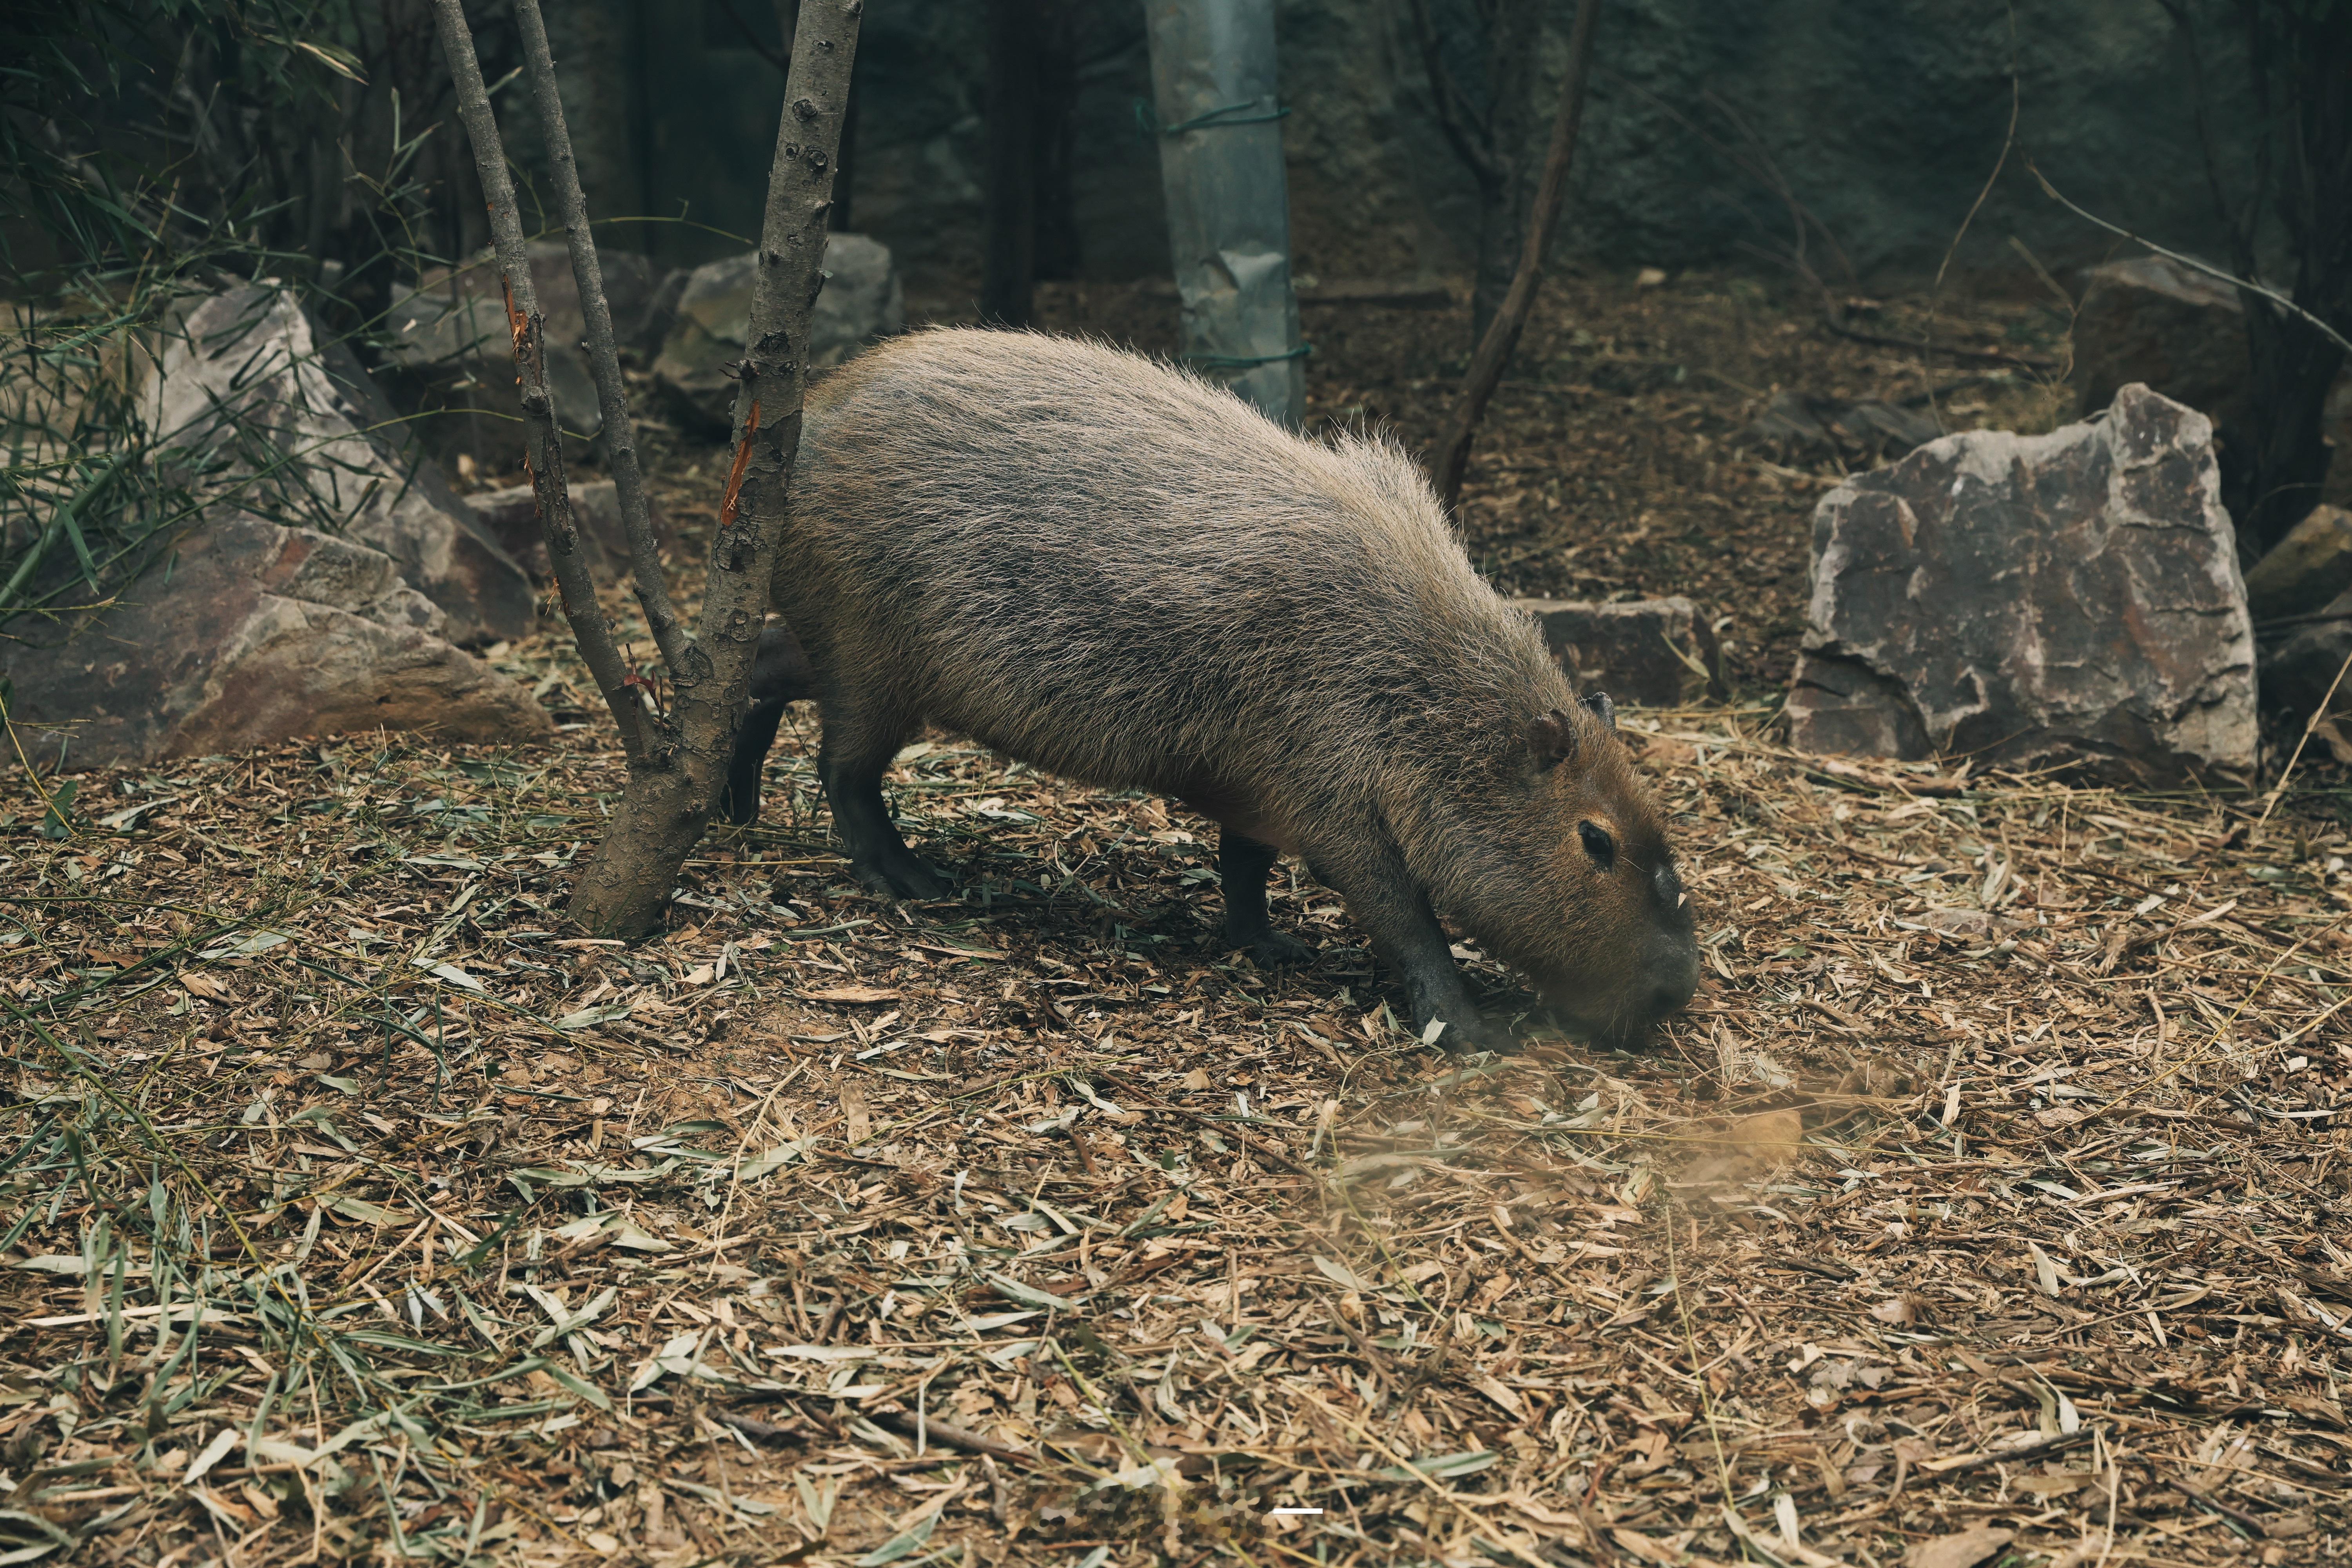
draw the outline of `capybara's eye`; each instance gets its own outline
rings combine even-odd
[[[1607,872],[1612,868],[1616,851],[1614,841],[1608,832],[1591,821],[1580,821],[1579,835],[1585,849],[1601,871]]]

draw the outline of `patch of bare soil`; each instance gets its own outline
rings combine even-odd
[[[0,1160],[0,1548],[17,1561],[260,1565],[400,1557],[509,1563],[1112,1563],[1933,1565],[2339,1561],[2348,1538],[2352,1100],[2352,843],[2323,788],[2262,802],[2137,797],[2034,780],[1793,758],[1751,710],[1625,715],[1625,732],[1677,820],[1711,977],[1647,1054],[1606,1054],[1559,1036],[1502,967],[1464,948],[1474,981],[1526,1041],[1515,1055],[1454,1060],[1421,1048],[1337,901],[1300,878],[1275,889],[1276,919],[1320,945],[1312,966],[1265,973],[1216,945],[1212,845],[1160,801],[1066,786],[938,737],[903,757],[891,785],[913,839],[958,878],[955,900],[898,906],[856,890],[826,834],[806,720],[778,748],[763,826],[707,846],[663,939],[628,949],[568,929],[562,895],[624,776],[575,662],[554,632],[494,654],[575,728],[545,752],[458,751],[366,737],[80,777],[66,830],[22,773],[0,787],[0,1043],[12,1135]],[[1744,405],[1698,374],[1702,329],[1674,319],[1619,334],[1622,352],[1693,363],[1630,416],[1547,390],[1508,404],[1472,508],[1497,559],[1520,539],[1531,589],[1667,588],[1687,560],[1747,631],[1751,681],[1784,658],[1811,488],[1729,454]],[[714,454],[668,451],[663,486],[688,554],[719,482]],[[1349,401],[1425,433],[1443,389],[1381,377],[1369,347]],[[1860,351],[1759,330],[1796,360]],[[1714,518],[1738,549],[1683,542]]]

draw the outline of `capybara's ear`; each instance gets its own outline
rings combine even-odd
[[[1616,730],[1613,701],[1605,692],[1595,691],[1587,695],[1583,700],[1584,706],[1602,721],[1612,732]]]
[[[1575,731],[1569,715],[1559,710],[1553,710],[1536,720],[1531,729],[1530,749],[1538,771],[1549,771],[1572,756],[1576,749]]]

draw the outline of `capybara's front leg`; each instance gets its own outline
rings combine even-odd
[[[934,900],[947,896],[951,888],[945,878],[909,851],[890,816],[881,788],[882,776],[913,726],[903,720],[869,711],[850,696],[828,693],[824,700],[824,729],[818,765],[819,776],[833,813],[835,827],[850,853],[853,876],[870,890],[887,896]]]
[[[1310,961],[1316,952],[1309,944],[1275,928],[1270,921],[1265,891],[1268,874],[1279,857],[1272,847],[1225,827],[1221,830],[1218,866],[1225,906],[1224,936],[1230,945],[1248,951],[1258,964],[1268,967]]]
[[[1433,1021],[1446,1025],[1436,1043],[1451,1051],[1499,1050],[1509,1045],[1508,1031],[1486,1020],[1471,999],[1450,951],[1450,943],[1427,899],[1391,845],[1359,841],[1331,854],[1309,853],[1318,877],[1342,895],[1351,917],[1371,941],[1377,956],[1402,974],[1417,1030],[1425,1033]]]

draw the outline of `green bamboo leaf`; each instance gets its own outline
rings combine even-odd
[[[908,1555],[929,1540],[937,1523],[938,1514],[934,1512],[926,1516],[915,1525],[855,1561],[855,1568],[877,1568]]]

